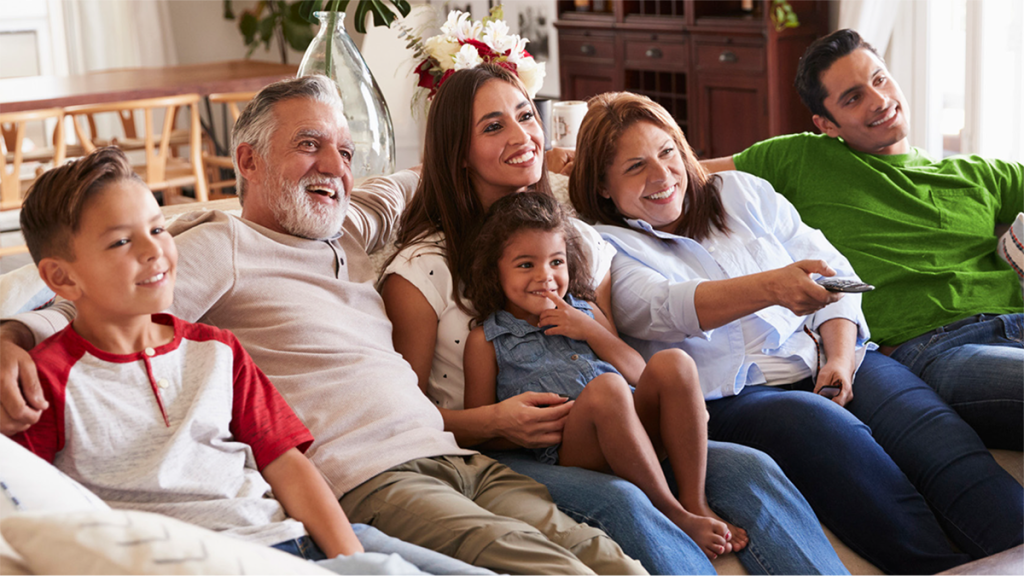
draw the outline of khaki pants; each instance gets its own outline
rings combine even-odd
[[[646,574],[640,563],[627,557],[616,543],[600,530],[574,521],[557,509],[544,486],[485,456],[443,456],[413,460],[375,476],[342,497],[340,502],[351,522],[369,524],[392,536],[448,555],[454,558],[501,573],[524,574]]]

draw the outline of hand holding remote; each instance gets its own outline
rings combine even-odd
[[[874,286],[854,280],[839,279],[823,277],[819,277],[816,281],[822,287],[831,292],[837,292],[860,293],[874,290]]]

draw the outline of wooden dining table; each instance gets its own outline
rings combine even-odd
[[[205,96],[216,93],[256,91],[273,82],[295,76],[299,66],[252,60],[234,60],[199,64],[106,70],[71,76],[40,76],[0,79],[0,112],[11,112],[89,104],[98,104],[146,98],[195,93]],[[221,135],[214,129],[209,102],[205,100],[205,113],[201,114],[203,127],[212,138],[219,154],[225,153],[227,133]]]
[[[275,81],[294,76],[299,66],[251,60],[236,60],[188,65],[106,70],[71,76],[40,76],[0,79],[0,111],[10,112],[88,104],[96,104],[145,98],[195,93],[205,96],[213,93],[255,91]]]

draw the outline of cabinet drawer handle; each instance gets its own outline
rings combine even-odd
[[[596,54],[596,49],[593,45],[585,44],[580,47],[580,52],[585,55],[592,56]]]
[[[645,55],[650,58],[654,59],[658,59],[662,58],[663,54],[661,50],[657,47],[653,47],[646,50]]]
[[[734,63],[738,61],[738,57],[731,51],[726,50],[721,53],[718,58],[719,62],[728,63]]]

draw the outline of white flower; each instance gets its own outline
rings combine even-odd
[[[509,35],[509,26],[503,21],[489,21],[483,29],[482,41],[499,54],[503,54],[510,49],[514,47],[519,37],[515,35]]]
[[[483,28],[481,22],[473,22],[469,13],[454,10],[449,13],[446,23],[441,28],[443,34],[454,38],[459,41],[464,41],[468,39],[474,39],[479,40]]]
[[[523,58],[526,58],[525,53],[526,44],[530,41],[528,39],[517,36],[512,36],[515,38],[515,42],[513,46],[511,46],[511,50],[508,56],[508,61],[514,64],[518,64]]]
[[[533,99],[542,86],[546,72],[546,63],[538,63],[531,57],[525,57],[520,59],[517,65],[517,74],[527,90],[528,95]]]
[[[464,44],[456,55],[454,68],[456,71],[468,68],[472,68],[482,63],[483,61],[475,47],[469,44]]]
[[[428,39],[424,44],[424,48],[427,55],[438,62],[442,70],[447,70],[453,68],[455,61],[455,56],[459,51],[461,45],[457,42],[444,35],[438,35]]]

